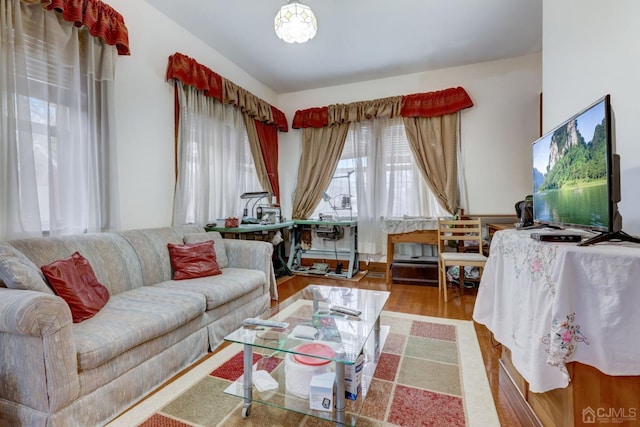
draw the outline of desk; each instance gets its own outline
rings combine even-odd
[[[522,381],[518,387],[540,419],[550,420],[545,424],[568,425],[563,411],[572,415],[571,424],[583,415],[580,411],[586,408],[640,408],[640,309],[640,285],[640,245],[626,244],[608,244],[580,247],[570,243],[539,242],[529,238],[530,230],[513,230],[496,231],[492,240],[489,257],[483,273],[474,309],[473,319],[487,327],[507,350],[511,360],[501,360],[501,367],[511,376],[521,376]],[[588,375],[582,376],[585,367],[590,369]]]
[[[515,227],[514,223],[488,223],[486,224],[488,236],[492,237],[494,233],[498,231],[505,230],[515,229]]]
[[[250,236],[255,237],[255,235],[265,236],[277,231],[287,229],[293,227],[293,221],[270,224],[241,224],[237,227],[230,228],[222,227],[205,227],[207,231],[217,231],[225,238],[232,238],[246,240]],[[274,257],[273,259],[274,273],[277,278],[280,277],[290,275],[290,271],[286,266],[284,259],[284,246],[285,236],[283,236],[283,241],[274,247]],[[272,236],[269,236],[269,243],[272,239]]]
[[[384,226],[384,230],[387,234],[387,244],[386,275],[387,287],[390,288],[393,280],[392,276],[391,267],[394,258],[395,246],[396,243],[413,243],[433,245],[438,245],[437,219],[433,218],[391,218],[385,220]]]
[[[333,273],[332,276],[344,277],[348,279],[352,278],[359,270],[359,264],[357,248],[357,220],[340,220],[332,221],[310,220],[294,220],[293,228],[315,228],[320,227],[324,228],[336,226],[341,227],[347,227],[350,229],[349,238],[349,250],[341,249],[334,250],[316,249],[312,248],[308,250],[303,250],[299,242],[295,242],[295,233],[292,231],[290,240],[291,241],[289,259],[287,265],[290,270],[295,273],[296,267],[300,266],[302,253],[307,253],[321,256],[330,257],[340,254],[347,254],[349,264],[346,272],[338,274]]]
[[[294,224],[293,220],[285,222],[270,224],[241,224],[237,227],[230,228],[220,227],[206,227],[207,231],[217,231],[224,235],[228,235],[229,234],[238,239],[246,238],[247,234],[268,234],[269,231],[279,230],[292,227]]]

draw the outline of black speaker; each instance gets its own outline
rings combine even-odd
[[[524,200],[517,202],[515,205],[516,214],[519,220],[519,227],[528,227],[533,225],[533,200],[532,196],[527,196]]]

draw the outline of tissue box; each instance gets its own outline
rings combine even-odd
[[[334,405],[334,396],[335,372],[329,372],[327,373],[313,375],[310,382],[309,399],[310,409],[325,411],[333,411]]]
[[[362,353],[361,353],[354,364],[349,365],[345,365],[345,398],[352,400],[356,400],[361,390],[362,377],[363,371],[363,366],[364,358]]]

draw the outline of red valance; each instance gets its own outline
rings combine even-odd
[[[292,128],[296,129],[309,127],[320,128],[328,125],[328,107],[319,107],[315,108],[311,108],[304,110],[300,110],[296,111],[292,124]]]
[[[344,121],[360,120],[360,116],[348,113],[349,111],[366,107],[371,103],[370,114],[362,115],[363,119],[369,119],[375,117],[389,117],[397,115],[398,108],[402,117],[434,117],[454,113],[463,109],[473,106],[473,102],[462,87],[457,87],[433,92],[405,95],[401,97],[345,104],[336,104],[331,106],[310,108],[296,111],[293,120],[292,127],[296,129],[309,127],[316,128],[324,127],[337,122],[336,114]],[[374,108],[378,104],[384,104],[389,108]]]
[[[175,79],[204,92],[204,95],[218,99],[222,103],[231,103],[261,122],[274,126],[279,130],[284,132],[288,131],[288,124],[285,114],[281,111],[231,82],[190,57],[180,53],[175,53],[169,57],[168,67],[166,75],[167,80]]]
[[[214,97],[223,103],[223,88],[222,77],[205,66],[200,64],[195,60],[189,57],[179,53],[169,56],[169,62],[166,76],[167,80],[175,79],[204,92],[204,96]]]
[[[278,130],[285,132],[288,132],[288,125],[287,121],[286,116],[282,111],[273,106],[271,106],[271,110],[273,117],[274,122],[277,124]]]
[[[73,22],[77,27],[86,26],[90,34],[94,37],[100,38],[109,45],[116,46],[119,55],[130,55],[128,35],[128,30],[124,22],[123,16],[110,6],[99,0],[40,0],[40,5],[48,10],[53,10],[62,14],[63,19],[69,22]],[[34,0],[25,2],[34,3]]]
[[[406,95],[402,97],[401,117],[433,117],[451,114],[474,105],[466,91],[461,87],[457,87],[434,92]]]

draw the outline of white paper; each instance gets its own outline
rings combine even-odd
[[[278,382],[265,370],[258,370],[253,372],[252,377],[253,384],[259,392],[265,392],[263,391],[273,390],[278,388]]]

